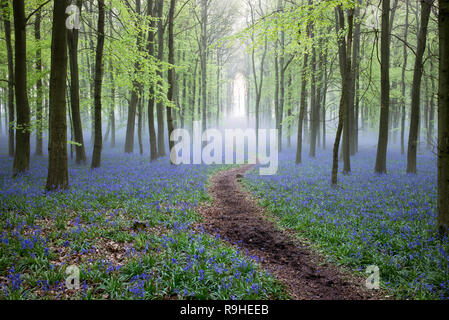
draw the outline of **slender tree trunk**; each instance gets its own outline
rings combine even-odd
[[[133,153],[134,149],[134,140],[136,125],[136,120],[137,110],[139,102],[139,94],[142,90],[142,86],[136,78],[133,83],[133,88],[131,92],[131,96],[128,111],[128,118],[126,134],[125,143],[125,153]],[[136,44],[138,52],[143,52],[142,42],[143,38],[143,33],[141,28],[137,37],[137,42]],[[140,64],[137,61],[134,66],[134,72],[136,77],[140,74],[141,70]],[[141,0],[136,0],[136,13],[139,15],[141,12]],[[137,19],[135,27],[139,29],[139,22]]]
[[[94,105],[95,109],[95,133],[94,146],[92,160],[92,169],[101,167],[102,138],[102,95],[101,97],[102,89],[103,67],[103,57],[105,34],[105,5],[104,0],[98,0],[98,8],[99,8],[97,33],[98,33],[96,54],[95,71]]]
[[[218,48],[217,51],[217,90],[216,94],[217,102],[217,116],[216,120],[217,124],[217,127],[219,127],[220,118],[221,108],[221,95],[220,97],[221,91],[221,66],[220,53]],[[185,87],[185,83],[184,81],[184,85]]]
[[[435,103],[434,99],[436,90],[433,75],[431,78],[431,87],[430,100],[429,121],[429,143],[433,148],[434,144],[434,135],[435,115]],[[430,73],[432,76],[434,71],[433,66],[432,59],[430,59]]]
[[[406,12],[405,23],[404,36],[403,57],[401,89],[402,87],[401,116],[401,154],[405,154],[405,131],[406,109],[405,107],[406,103],[405,95],[406,97],[406,89],[405,76],[407,64],[407,42],[409,18],[409,5],[408,1],[405,1],[406,5]]]
[[[300,164],[302,161],[302,154],[303,134],[303,130],[304,116],[307,109],[306,104],[307,103],[306,98],[307,93],[306,92],[307,83],[308,67],[308,52],[304,53],[302,72],[301,87],[300,105],[300,109],[298,121],[297,143],[296,158],[296,164]]]
[[[150,83],[149,89],[148,110],[148,118],[150,146],[150,158],[152,162],[158,158],[157,152],[157,140],[154,121],[154,109],[156,101],[155,96],[155,83]],[[156,25],[155,21],[152,19],[150,23],[150,30],[148,34],[147,50],[150,56],[154,57],[155,53],[154,46],[155,35],[153,30]],[[154,9],[158,9],[154,7],[153,0],[149,0],[147,10],[147,17],[154,17]]]
[[[112,104],[110,108],[109,120],[111,128],[110,127],[111,133],[111,148],[115,148],[116,142],[116,121],[115,117],[116,99],[116,92],[114,80],[114,69],[112,59],[109,62],[110,70],[110,74],[111,88],[110,92],[111,96],[111,100]],[[110,31],[110,35],[112,38],[113,32],[113,23],[112,10],[111,10],[109,15]],[[112,0],[111,0],[110,4],[112,4]]]
[[[176,0],[170,0],[169,16],[168,25],[168,47],[169,51],[168,56],[168,61],[170,65],[175,66],[175,59],[174,36],[174,19],[176,3]],[[173,67],[168,70],[169,89],[168,90],[167,99],[173,103],[175,103],[174,98],[176,75],[174,67]],[[167,122],[169,142],[169,146],[170,152],[174,147],[174,142],[170,138],[174,128],[172,116],[172,108],[167,106]],[[173,164],[173,156],[171,153],[171,161]]]
[[[50,90],[50,114],[49,161],[48,174],[46,186],[47,190],[63,189],[67,188],[69,183],[68,170],[67,147],[67,119],[66,96],[67,64],[67,31],[65,27],[65,12],[68,2],[67,0],[54,1],[52,32],[51,61]]]
[[[15,83],[14,74],[13,53],[11,35],[10,8],[10,0],[2,0],[2,6],[3,18],[5,33],[6,46],[7,50],[8,72],[8,126],[5,126],[5,130],[8,130],[8,153],[10,157],[14,157],[15,151],[15,133],[14,128],[12,124],[15,120],[15,108],[14,104],[15,100],[15,96],[14,83]]]
[[[281,55],[279,58],[279,67],[280,71],[279,86],[280,91],[279,92],[279,124],[278,145],[279,151],[282,151],[283,124],[284,117],[285,95],[285,56],[284,58],[285,50],[285,35],[284,31],[281,31],[280,41]],[[280,10],[282,10],[282,0],[280,0]]]
[[[312,48],[311,71],[311,81],[310,86],[311,84],[310,90],[311,102],[310,129],[310,146],[309,157],[316,157],[317,133],[317,106],[316,95],[317,97],[316,90],[317,92],[316,83],[316,50],[314,44]],[[314,39],[313,29],[311,32],[311,38]]]
[[[166,154],[165,146],[165,142],[164,135],[165,137],[164,128],[165,128],[164,121],[164,117],[165,109],[162,102],[157,103],[157,120],[158,142],[158,153],[159,157],[164,157]],[[159,20],[158,23],[158,60],[163,62],[164,54],[164,39],[165,27],[162,20],[163,14],[163,10],[164,0],[158,0],[157,5],[157,16]],[[162,71],[158,71],[158,75],[161,79],[163,76]]]
[[[438,17],[439,37],[439,88],[438,111],[438,221],[438,229],[441,234],[449,234],[449,145],[449,0],[439,0],[439,13]]]
[[[417,172],[416,160],[419,131],[420,109],[420,96],[423,67],[423,56],[426,48],[427,34],[427,30],[430,13],[433,0],[421,0],[421,18],[420,29],[418,37],[418,43],[414,71],[412,90],[412,94],[410,124],[409,138],[408,143],[407,166],[407,173],[411,173],[416,174]]]
[[[430,141],[430,137],[429,133],[430,129],[429,120],[430,108],[430,104],[429,79],[425,79],[425,95],[424,114],[424,121],[426,132],[426,149],[429,150],[431,145]]]
[[[202,99],[202,132],[206,131],[207,127],[207,54],[207,46],[208,36],[207,32],[208,16],[208,0],[201,0],[201,11],[202,9],[201,18],[201,48],[200,52],[201,66],[201,77]]]
[[[85,149],[81,118],[80,107],[80,91],[79,78],[78,55],[78,44],[79,34],[78,30],[75,28],[68,31],[68,42],[71,78],[70,91],[71,110],[72,116],[75,141],[77,144],[75,149],[76,151],[76,164],[86,163],[87,159]],[[82,6],[82,0],[77,0],[76,6],[77,5],[81,14]]]
[[[293,106],[292,101],[292,76],[291,72],[288,73],[287,86],[288,89],[287,102],[288,109],[287,114],[287,118],[288,116],[289,120],[292,115],[292,110]],[[288,148],[292,147],[291,146],[291,136],[292,126],[290,120],[287,129],[288,140],[287,141]]]
[[[2,114],[2,107],[4,103],[3,102],[3,96],[4,95],[0,96],[0,134],[4,133],[3,132]]]
[[[351,64],[352,38],[354,11],[353,9],[348,9],[348,31],[347,40],[343,37],[339,37],[338,42],[339,52],[340,70],[342,81],[342,89],[339,112],[339,118],[337,131],[333,151],[333,160],[331,181],[332,185],[337,185],[338,181],[338,155],[341,137],[344,127],[348,127],[349,94],[351,83]],[[337,34],[345,28],[345,20],[344,13],[340,5],[336,10]],[[343,173],[350,173],[350,159],[349,140],[348,139],[345,147],[343,151],[344,166]]]
[[[116,93],[114,81],[114,77],[113,73],[114,71],[112,67],[112,62],[111,65],[111,70],[110,74],[111,80],[111,97],[112,103],[109,118],[110,118],[111,130],[111,148],[115,148],[116,142],[116,128],[115,111]]]
[[[351,85],[350,95],[351,121],[351,138],[350,136],[351,143],[350,147],[351,155],[355,155],[358,149],[358,89],[359,67],[360,40],[361,34],[360,10],[360,6],[357,6],[354,11],[355,15],[355,19],[356,23],[354,29],[354,41],[352,58]],[[359,4],[361,4],[361,0],[358,0]]]
[[[388,127],[390,96],[390,76],[389,74],[390,62],[390,0],[382,0],[382,19],[381,42],[381,109],[380,116],[379,135],[375,169],[375,173],[384,174],[387,172],[386,163],[386,158],[388,143]]]
[[[38,47],[36,51],[36,64],[35,68],[39,78],[36,83],[36,118],[37,122],[36,127],[36,146],[35,153],[38,157],[43,155],[43,140],[42,136],[43,134],[42,130],[43,118],[42,114],[43,110],[43,100],[42,75],[42,66],[41,39],[41,30],[40,32],[41,24],[41,9],[36,13],[35,22],[35,39],[38,44]]]
[[[278,43],[276,40],[274,51],[274,58],[275,76],[275,80],[274,101],[275,121],[276,130],[280,131],[280,118],[279,97],[279,62]],[[278,138],[279,140],[279,136],[278,134]],[[271,115],[271,110],[270,113]]]
[[[140,155],[143,155],[143,143],[142,138],[143,120],[143,97],[141,96],[138,103],[138,137],[139,149]]]
[[[30,161],[30,110],[27,91],[27,76],[26,53],[26,28],[25,7],[24,0],[13,0],[15,43],[15,90],[17,109],[16,149],[14,159],[13,171],[14,175],[27,171],[29,169]]]

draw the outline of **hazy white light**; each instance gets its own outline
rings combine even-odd
[[[245,78],[242,73],[238,73],[235,77],[233,81],[233,113],[234,117],[244,117],[245,115],[245,107],[246,87],[246,83]]]

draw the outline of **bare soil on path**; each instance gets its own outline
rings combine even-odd
[[[382,299],[383,295],[379,291],[366,289],[364,279],[355,276],[349,272],[326,262],[325,258],[305,244],[293,238],[290,234],[277,228],[274,223],[269,221],[264,210],[248,192],[244,191],[239,182],[245,173],[251,169],[252,165],[246,165],[220,172],[210,179],[209,193],[213,199],[213,203],[203,205],[197,209],[203,218],[203,226],[206,232],[219,235],[231,243],[238,244],[244,253],[247,249],[249,255],[259,257],[261,265],[285,285],[291,297],[298,300],[359,300]]]

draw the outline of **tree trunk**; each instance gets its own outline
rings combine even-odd
[[[298,121],[297,143],[296,158],[296,164],[300,164],[302,161],[302,154],[303,134],[303,130],[304,116],[307,109],[306,104],[306,89],[307,85],[308,65],[308,52],[304,53],[302,72],[301,87],[300,105],[300,109]]]
[[[402,92],[401,115],[401,154],[405,154],[405,131],[406,109],[405,107],[406,103],[405,95],[406,97],[406,90],[405,75],[407,64],[407,42],[409,18],[409,5],[408,1],[404,1],[406,2],[406,13],[405,22],[404,39],[403,54],[402,75],[402,79],[401,84]]]
[[[361,23],[359,19],[360,17],[360,8],[358,5],[355,9],[355,21],[357,21],[354,28],[354,39],[352,59],[351,84],[350,96],[351,120],[351,126],[350,149],[351,155],[355,155],[358,150],[358,89],[359,67],[360,38],[361,36]],[[359,4],[361,4],[361,0],[358,0]]]
[[[220,52],[218,48],[217,51],[217,90],[216,94],[217,102],[217,115],[216,122],[217,127],[219,127],[220,120],[221,104],[221,65]],[[185,76],[184,78],[184,89],[185,87]]]
[[[166,156],[164,133],[164,127],[165,129],[164,121],[164,117],[165,109],[162,102],[157,103],[157,111],[158,149],[158,154],[160,158]],[[165,27],[162,20],[163,14],[163,10],[164,0],[158,0],[157,5],[157,16],[159,20],[158,23],[158,60],[163,62],[164,54],[164,39]],[[163,76],[162,71],[158,71],[158,75],[161,79]],[[163,83],[159,83],[160,86]]]
[[[348,31],[347,40],[343,37],[340,36],[338,40],[340,70],[342,81],[342,89],[339,112],[339,118],[337,131],[333,151],[333,160],[331,181],[332,185],[337,185],[338,181],[338,154],[341,137],[344,127],[348,127],[349,94],[351,83],[351,72],[352,38],[354,11],[353,9],[348,9]],[[350,173],[350,162],[349,137],[347,136],[346,145],[343,149],[344,166],[343,173]],[[342,30],[345,29],[345,20],[344,13],[340,5],[336,10],[337,34]],[[348,134],[348,130],[346,130],[346,134]]]
[[[310,86],[311,84],[310,90],[311,104],[310,108],[311,112],[310,119],[310,146],[309,157],[316,157],[317,133],[317,121],[318,123],[317,114],[317,106],[316,95],[317,97],[316,90],[317,90],[316,85],[316,52],[315,45],[314,43],[312,48],[311,71],[311,81]],[[313,29],[311,32],[311,38],[314,39]]]
[[[52,32],[51,61],[50,90],[50,125],[49,130],[50,134],[49,139],[49,162],[46,190],[66,189],[69,183],[68,170],[67,147],[67,115],[66,100],[67,58],[67,31],[65,27],[65,12],[68,3],[67,0],[54,1]]]
[[[436,90],[433,76],[431,78],[430,100],[429,121],[429,143],[433,148],[434,146],[434,135],[435,115],[435,100],[434,102],[435,94]],[[434,71],[433,66],[432,59],[430,59],[430,73],[432,76]]]
[[[412,94],[409,137],[408,143],[407,166],[407,173],[411,173],[416,174],[417,172],[416,160],[419,131],[420,109],[420,96],[423,67],[423,56],[426,48],[427,34],[427,30],[430,13],[433,0],[421,0],[421,16],[420,29],[418,37],[418,43],[414,71],[412,90]]]
[[[438,222],[438,229],[441,234],[449,234],[449,145],[449,0],[439,0],[439,7],[438,23],[439,31],[439,82],[438,117]]]
[[[115,148],[116,142],[116,129],[115,110],[115,106],[116,98],[115,100],[116,93],[114,81],[114,76],[113,72],[114,72],[111,62],[111,69],[110,73],[111,81],[111,97],[112,103],[109,118],[110,116],[110,120],[111,129],[110,127],[111,133],[111,148]]]
[[[278,131],[278,138],[279,140],[280,124],[280,118],[279,97],[279,69],[278,44],[276,40],[274,51],[274,55],[275,79],[274,101],[275,120],[275,124],[276,128]],[[269,111],[270,113],[271,115],[271,111]]]
[[[8,117],[9,122],[8,129],[4,128],[8,131],[8,153],[10,157],[14,157],[15,151],[15,134],[13,126],[11,125],[15,120],[15,116],[14,97],[15,93],[14,88],[14,74],[13,53],[11,35],[10,8],[10,2],[7,0],[3,0],[2,3],[3,19],[4,23],[6,46],[7,50],[8,72]]]
[[[388,129],[390,94],[390,77],[389,73],[390,63],[390,31],[389,33],[390,25],[390,0],[382,0],[382,19],[381,42],[381,109],[380,116],[379,135],[376,160],[375,169],[375,173],[383,174],[387,172],[386,163],[386,158],[388,143]]]
[[[13,0],[15,37],[15,90],[17,109],[16,149],[14,159],[13,171],[14,175],[25,172],[29,169],[30,161],[30,109],[28,100],[27,87],[26,41],[26,28],[25,7],[24,0]]]
[[[0,96],[0,136],[3,132],[3,128],[2,117],[2,112],[3,100],[3,96],[4,95]]]
[[[43,110],[43,100],[42,75],[42,66],[41,39],[41,30],[40,32],[41,24],[41,9],[36,13],[35,24],[35,39],[38,44],[38,47],[36,51],[36,64],[35,68],[39,78],[36,83],[36,122],[37,120],[36,129],[36,147],[35,152],[36,156],[43,156],[43,125],[42,127],[43,118],[42,114]]]
[[[148,109],[148,113],[150,148],[150,158],[152,162],[158,158],[157,152],[157,140],[154,122],[154,109],[156,101],[155,96],[155,84],[150,83],[149,90]],[[155,35],[153,30],[156,24],[153,18],[150,23],[150,30],[148,34],[147,50],[149,55],[154,57],[155,53],[154,46]],[[147,17],[154,17],[154,12],[156,8],[154,7],[153,0],[149,0],[147,10]]]
[[[201,3],[202,16],[201,21],[201,48],[200,52],[201,66],[201,77],[202,99],[202,132],[206,131],[207,125],[207,39],[208,10],[208,0],[202,0]]]
[[[99,15],[98,13],[97,43],[95,69],[95,81],[94,96],[95,118],[95,133],[94,146],[92,160],[92,169],[101,167],[102,138],[102,95],[101,97],[102,91],[103,65],[103,56],[105,36],[105,5],[104,0],[98,0]]]
[[[78,44],[79,34],[78,30],[75,28],[68,31],[68,42],[71,80],[70,89],[70,96],[73,125],[75,141],[78,144],[75,149],[76,153],[76,164],[86,163],[87,159],[85,149],[81,118],[80,107],[80,91],[79,78],[78,55]],[[82,0],[77,0],[76,6],[77,5],[81,14],[82,6]]]
[[[140,155],[143,155],[143,143],[142,138],[143,120],[143,97],[141,96],[138,103],[138,128],[137,133],[138,131],[138,139],[139,149]]]
[[[285,93],[285,56],[284,58],[285,50],[285,35],[284,31],[281,31],[281,39],[280,41],[281,55],[279,58],[279,67],[280,71],[279,86],[280,91],[279,92],[279,126],[278,141],[278,145],[279,151],[283,151],[282,150],[283,124],[282,123],[284,119]],[[280,9],[282,12],[282,1],[280,0]]]
[[[139,94],[142,90],[142,86],[137,79],[133,79],[133,88],[131,92],[131,96],[128,111],[128,117],[126,133],[125,144],[125,153],[133,153],[134,149],[134,141],[137,110],[139,102]],[[143,35],[142,29],[141,28],[137,37],[137,41],[136,45],[139,52],[143,51],[142,45],[142,41]],[[141,71],[141,65],[137,62],[134,66],[134,75],[136,78]],[[141,12],[141,0],[136,0],[136,13],[139,15]],[[136,28],[140,28],[138,24],[138,20],[136,20]]]
[[[287,96],[287,108],[288,106],[287,116],[289,120],[292,115],[292,110],[293,106],[292,99],[292,73],[290,72],[288,73],[287,86],[288,93]],[[287,143],[289,149],[291,146],[291,134],[292,126],[290,120],[287,129],[287,136],[288,134]]]
[[[171,66],[175,66],[175,59],[174,36],[174,18],[175,12],[176,0],[170,0],[169,16],[168,25],[168,47],[169,51],[168,56],[168,62]],[[168,71],[169,89],[168,87],[167,99],[174,104],[175,80],[176,73],[174,67],[171,67]],[[170,138],[174,128],[172,116],[172,109],[170,105],[167,109],[167,122],[169,142],[169,150],[172,151],[174,147],[174,142]],[[174,159],[171,156],[172,164]]]

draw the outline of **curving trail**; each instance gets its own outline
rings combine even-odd
[[[261,265],[285,284],[289,293],[294,299],[303,300],[356,300],[379,299],[383,298],[378,291],[364,289],[364,279],[358,279],[337,267],[329,265],[322,257],[306,246],[295,241],[285,232],[279,230],[264,217],[264,209],[260,207],[250,194],[242,189],[238,181],[253,165],[245,165],[240,167],[221,172],[211,178],[209,192],[213,199],[213,204],[201,206],[198,210],[203,218],[203,227],[210,234],[218,233],[222,237],[233,243],[238,243],[243,251],[247,249],[249,254],[262,258]]]

